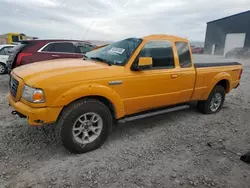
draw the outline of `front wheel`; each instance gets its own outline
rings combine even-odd
[[[7,68],[6,68],[5,64],[1,63],[0,64],[0,75],[1,75],[7,72]]]
[[[85,100],[78,101],[70,105],[65,109],[60,118],[58,122],[58,126],[59,130],[58,129],[59,138],[64,146],[67,150],[73,153],[84,153],[96,149],[102,145],[106,140],[111,129],[112,123],[112,117],[110,112],[108,108],[102,103],[97,100],[93,99],[87,99]]]
[[[214,88],[211,92],[207,100],[205,101],[199,101],[198,104],[198,109],[203,113],[208,114],[212,114],[218,112],[221,108],[224,102],[225,98],[225,90],[223,86],[219,85],[218,85],[214,87]]]

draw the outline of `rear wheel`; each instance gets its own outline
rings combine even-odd
[[[0,75],[4,74],[5,72],[6,74],[7,69],[5,64],[1,63],[0,64]]]
[[[112,117],[110,112],[108,108],[102,103],[97,100],[93,99],[88,99],[84,100],[78,101],[68,106],[62,114],[58,122],[58,129],[59,138],[66,149],[73,153],[84,153],[96,149],[102,145],[106,140],[111,129],[112,125]]]
[[[225,98],[225,90],[223,86],[219,85],[218,85],[214,87],[214,88],[211,92],[207,100],[205,101],[199,101],[198,104],[198,108],[201,112],[206,114],[210,114],[218,112],[221,108],[224,102]]]

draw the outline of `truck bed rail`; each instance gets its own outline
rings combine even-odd
[[[240,63],[236,62],[220,62],[218,63],[194,63],[194,67],[197,68],[211,67],[224,66],[240,65],[241,65]]]

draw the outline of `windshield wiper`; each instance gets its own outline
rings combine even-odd
[[[92,57],[89,59],[100,61],[105,63],[109,65],[110,67],[112,64],[106,60],[99,57]]]

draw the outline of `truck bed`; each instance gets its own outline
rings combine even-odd
[[[241,64],[237,62],[233,59],[228,59],[222,56],[204,55],[193,55],[193,59],[195,68],[213,67],[222,66],[228,66],[237,65],[241,65]]]
[[[232,89],[238,86],[240,79],[241,72],[242,68],[242,65],[235,60],[231,59],[227,59],[222,56],[200,55],[195,55],[197,56],[193,56],[194,62],[194,66],[196,70],[196,76],[195,91],[192,98],[194,100],[206,100],[211,90],[217,83],[221,79],[217,80],[215,79],[218,78],[218,75],[227,75],[227,79],[226,77],[225,80],[230,80],[230,82],[228,86],[231,86],[226,90],[227,94]],[[227,82],[225,84],[227,87]]]

